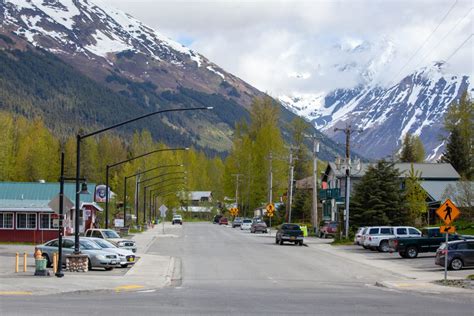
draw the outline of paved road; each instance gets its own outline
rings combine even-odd
[[[361,264],[318,249],[318,244],[310,244],[306,247],[289,245],[281,246],[274,244],[274,239],[264,235],[255,235],[235,229],[204,223],[188,224],[168,230],[167,237],[159,237],[147,252],[181,257],[183,282],[175,287],[149,292],[119,293],[85,293],[52,297],[14,297],[10,298],[0,297],[0,311],[7,314],[45,314],[76,313],[125,315],[158,314],[162,315],[177,314],[195,314],[208,315],[217,314],[284,315],[297,314],[320,315],[444,315],[448,314],[471,315],[474,308],[472,296],[448,296],[415,294],[390,290],[373,286],[376,280],[399,279],[399,275],[391,274],[384,269],[368,268]]]

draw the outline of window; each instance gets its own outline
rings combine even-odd
[[[63,242],[63,247],[66,248],[72,248],[74,247],[74,243],[73,241],[68,239],[64,239]]]
[[[381,230],[380,234],[385,235],[389,235],[393,234],[392,229],[393,228],[381,228]]]
[[[459,250],[464,250],[468,249],[467,244],[468,243],[458,243],[456,249]]]
[[[474,250],[474,242],[468,242],[467,244],[467,248],[470,250]]]
[[[101,233],[99,232],[101,231],[92,231],[92,237],[101,238],[103,238]]]
[[[407,229],[405,228],[397,228],[397,235],[406,235],[407,233]]]
[[[40,214],[40,229],[45,230],[55,229],[53,225],[53,221],[52,214]]]
[[[0,213],[0,229],[13,229],[13,213]]]
[[[369,234],[371,235],[378,234],[379,232],[379,228],[372,228],[369,230]]]
[[[32,214],[22,213],[17,213],[17,219],[16,221],[17,225],[16,229],[36,229],[36,219],[37,221],[36,213]]]
[[[419,231],[413,228],[409,228],[409,234],[412,235],[421,235]]]
[[[50,242],[47,244],[46,245],[46,246],[51,247],[58,247],[59,243],[57,239],[55,240],[54,240]]]

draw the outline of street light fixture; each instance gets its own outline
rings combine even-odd
[[[189,150],[189,149],[190,148],[187,147],[183,148],[170,148],[160,149],[154,150],[144,154],[125,160],[109,165],[106,166],[106,199],[105,203],[106,203],[105,207],[106,211],[105,220],[105,227],[108,228],[108,217],[109,195],[109,172],[110,168],[138,159],[158,152],[170,151]]]
[[[144,197],[143,214],[143,218],[145,222],[146,220],[146,199],[147,189],[153,186],[160,185],[164,183],[168,182],[172,180],[185,180],[188,178],[184,177],[180,177],[182,178],[169,178],[159,182],[155,183],[149,185],[144,187]],[[138,226],[138,215],[136,220]]]
[[[76,176],[75,181],[76,189],[75,204],[77,210],[80,202],[80,196],[79,192],[80,186],[79,182],[80,180],[80,148],[81,140],[104,132],[127,124],[133,122],[162,113],[182,111],[207,110],[212,110],[214,107],[198,107],[194,108],[185,108],[171,109],[161,110],[146,114],[123,122],[83,135],[79,134],[76,135]],[[79,215],[76,211],[75,218],[75,237],[74,254],[80,254],[79,245]]]
[[[127,180],[130,178],[152,171],[163,168],[180,167],[184,167],[184,164],[178,164],[174,165],[165,165],[152,168],[149,169],[144,171],[138,172],[132,175],[124,177],[124,206],[123,204],[124,210],[124,224],[126,227],[126,217],[127,197]]]

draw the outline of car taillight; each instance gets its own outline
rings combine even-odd
[[[448,250],[446,249],[442,249],[440,253],[443,255],[446,255],[448,252]]]
[[[371,239],[373,238],[369,236],[369,241],[373,240]]]

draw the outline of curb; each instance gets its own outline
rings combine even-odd
[[[426,294],[436,294],[440,295],[451,294],[468,294],[472,295],[473,291],[471,290],[460,288],[444,286],[433,283],[433,281],[420,282],[416,282],[407,280],[408,281],[376,281],[374,285],[377,287],[385,288],[393,290],[410,292],[414,292]]]
[[[182,262],[181,258],[177,257],[173,257],[170,261],[170,263],[167,274],[167,281],[169,286],[176,287],[181,285],[182,283]]]

